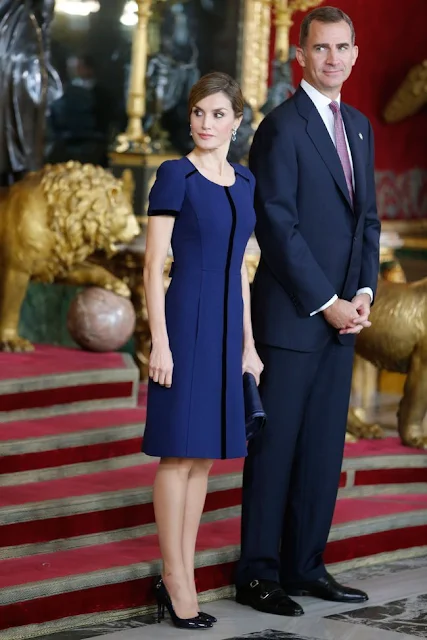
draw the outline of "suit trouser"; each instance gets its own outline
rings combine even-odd
[[[242,513],[242,546],[241,557],[237,567],[236,584],[243,584],[255,579],[279,581],[283,584],[299,581],[315,580],[325,574],[323,556],[332,520],[340,477],[352,375],[353,347],[345,347],[332,339],[321,351],[307,353],[288,350],[257,344],[257,350],[265,366],[260,386],[261,396],[267,416],[267,423],[263,434],[250,442],[244,469]]]

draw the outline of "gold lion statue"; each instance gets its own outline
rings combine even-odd
[[[377,367],[388,371],[407,374],[403,396],[398,409],[398,431],[403,444],[412,447],[427,448],[427,432],[423,427],[423,422],[427,412],[427,278],[411,283],[402,283],[380,280],[376,300],[371,313],[372,326],[361,333],[356,340],[356,353]]]
[[[127,285],[101,266],[89,262],[88,258],[95,252],[101,251],[110,256],[141,232],[131,204],[131,189],[127,181],[119,180],[101,167],[75,162],[47,165],[42,170],[28,174],[25,178],[11,187],[0,191],[0,351],[28,351],[33,349],[32,343],[18,335],[18,325],[21,307],[30,278],[44,283],[59,282],[80,285],[90,285],[104,288],[126,297],[131,294]]]

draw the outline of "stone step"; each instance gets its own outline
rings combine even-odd
[[[0,486],[17,483],[36,482],[46,479],[61,477],[60,467],[67,465],[76,467],[75,472],[78,473],[77,465],[94,462],[98,460],[139,452],[141,448],[146,412],[144,406],[130,409],[112,409],[108,411],[100,411],[57,416],[36,420],[19,421],[11,423],[0,423],[0,445],[1,451]]]
[[[160,558],[156,535],[146,535],[109,543],[33,556],[0,561],[0,628],[4,640],[41,634],[48,629],[51,634],[56,628],[67,629],[67,617],[71,627],[76,616],[105,613],[106,617],[121,608],[130,612],[145,610],[153,605],[153,577],[160,571]],[[342,499],[338,501],[330,537],[325,554],[325,561],[331,566],[356,565],[375,562],[375,557],[383,559],[385,553],[421,555],[426,551],[427,529],[427,496],[390,496],[386,498]],[[239,553],[240,521],[238,517],[202,523],[197,543],[196,576],[199,591],[206,597],[216,597],[226,589],[230,590],[233,582],[234,565]]]
[[[138,370],[130,355],[119,353],[92,353],[79,350],[40,345],[32,353],[0,353],[0,423],[87,411],[92,411],[136,406],[139,383]]]

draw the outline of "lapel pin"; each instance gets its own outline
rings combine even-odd
[[[363,140],[363,136],[362,133],[358,132],[360,133],[358,134],[360,139]]]

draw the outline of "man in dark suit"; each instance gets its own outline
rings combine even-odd
[[[339,9],[323,6],[308,14],[302,24],[297,59],[303,70],[303,80],[297,92],[268,115],[257,129],[250,155],[250,167],[257,180],[255,203],[257,215],[256,235],[262,252],[253,287],[253,328],[258,352],[265,365],[260,388],[268,420],[263,435],[251,442],[244,470],[241,556],[236,573],[237,601],[262,611],[284,615],[302,615],[303,609],[288,596],[305,594],[341,602],[364,602],[366,593],[340,585],[327,572],[323,562],[323,554],[330,529],[340,475],[350,392],[355,335],[370,324],[368,319],[378,276],[380,223],[377,216],[375,192],[373,135],[370,123],[359,111],[340,102],[340,90],[355,64],[358,53],[351,19]]]

